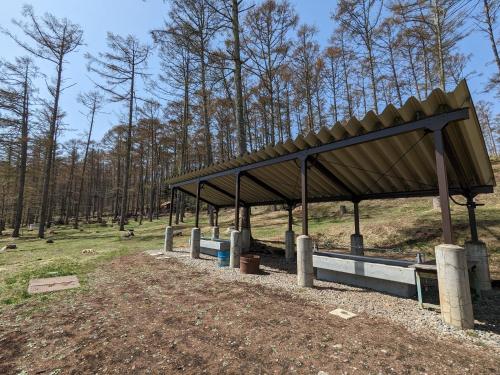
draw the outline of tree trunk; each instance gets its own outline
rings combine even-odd
[[[57,69],[57,75],[56,86],[54,94],[54,102],[52,110],[51,118],[48,137],[48,143],[46,151],[46,158],[44,170],[44,175],[41,206],[40,213],[40,217],[38,235],[39,238],[45,238],[45,223],[48,209],[48,205],[50,184],[50,178],[52,170],[52,156],[54,145],[54,141],[58,116],[58,109],[62,79],[63,61],[63,56],[60,54]]]
[[[20,229],[22,221],[25,184],[26,175],[27,157],[28,140],[29,102],[29,89],[28,85],[29,65],[26,66],[23,96],[23,111],[22,118],[21,141],[20,164],[19,169],[18,192],[15,211],[14,227],[12,237],[19,237]]]
[[[74,229],[78,228],[79,213],[82,196],[86,169],[88,153],[94,122],[96,107],[97,103],[94,101],[92,110],[91,115],[91,119],[89,131],[86,144],[83,162],[81,177],[77,203],[75,210]]]
[[[119,230],[124,232],[125,228],[124,227],[127,219],[128,209],[128,189],[130,169],[131,159],[132,137],[133,109],[135,94],[135,85],[134,87],[135,79],[135,64],[134,57],[132,57],[132,64],[131,83],[130,90],[129,111],[127,132],[126,147],[126,153],[125,168],[123,182],[122,197]]]

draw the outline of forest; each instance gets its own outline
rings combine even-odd
[[[356,117],[361,118],[370,110],[379,113],[390,104],[400,107],[411,95],[423,101],[435,87],[450,91],[463,79],[477,79],[482,67],[470,67],[471,53],[479,53],[495,67],[495,74],[483,78],[485,91],[496,100],[500,94],[500,37],[500,0],[341,0],[331,3],[331,20],[334,30],[326,46],[318,42],[316,26],[303,23],[293,5],[288,0],[167,0],[163,23],[151,24],[150,40],[139,40],[136,36],[107,33],[107,49],[100,51],[87,50],[82,26],[55,14],[40,14],[28,4],[11,25],[2,25],[0,30],[26,52],[12,61],[0,60],[0,229],[18,237],[33,224],[41,239],[54,223],[77,226],[85,222],[116,221],[121,231],[131,217],[138,221],[158,219],[169,204],[168,178],[249,152]],[[68,56],[81,53],[87,60],[88,76],[95,86],[93,90],[79,93],[77,100],[86,120],[86,137],[67,137],[66,113],[60,102],[68,86]],[[495,113],[495,103],[480,101],[475,104],[488,150],[492,157],[498,155],[500,143],[500,113]],[[121,104],[122,112],[101,140],[93,139],[93,132],[102,120],[102,114],[110,103]],[[486,39],[491,49],[487,51],[463,51],[459,45],[473,33]],[[176,222],[182,221],[184,209],[191,203],[180,191],[176,194]],[[160,70],[152,70],[147,63],[158,58]],[[42,71],[38,66],[42,60],[50,64],[51,70]]]

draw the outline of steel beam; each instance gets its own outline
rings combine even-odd
[[[171,198],[169,212],[169,226],[172,226],[173,207],[174,206],[175,192],[175,190],[177,189],[173,188],[171,190]]]
[[[426,189],[428,190],[423,190],[403,192],[381,193],[358,195],[357,197],[360,201],[367,200],[379,200],[405,198],[413,198],[434,197],[439,195],[439,189]],[[308,198],[309,203],[340,202],[347,202],[352,201],[352,197],[347,195],[339,195],[337,196],[329,196]],[[292,199],[291,201],[277,200],[260,201],[252,204],[247,204],[247,207],[252,207],[279,204],[301,204],[301,199]],[[469,189],[475,194],[486,194],[493,193],[493,187],[489,186],[480,186]],[[463,189],[459,188],[449,188],[450,195],[466,195]],[[232,204],[225,205],[219,205],[218,208],[230,208],[235,206]],[[205,203],[213,205],[212,203],[204,201]],[[188,192],[186,193],[194,196],[196,196]]]
[[[237,173],[235,178],[236,182],[235,191],[235,204],[234,202],[235,208],[235,230],[239,231],[239,224],[240,204],[240,192],[241,178],[241,174]]]
[[[355,193],[342,181],[325,166],[319,161],[317,157],[315,158],[311,158],[310,162],[312,166],[328,179],[331,182],[336,186],[339,187],[345,192],[351,195],[351,196],[355,196]]]
[[[203,184],[232,199],[233,200],[235,200],[235,195],[227,191],[212,183],[208,181],[203,181]],[[246,206],[246,202],[240,199],[240,203],[241,203]]]
[[[202,184],[199,180],[197,184],[196,201],[195,222],[195,228],[199,228],[199,220],[200,202],[201,188]]]
[[[247,172],[242,172],[241,175],[251,180],[252,182],[275,195],[285,201],[286,201],[290,200],[283,194],[258,178],[254,176]]]
[[[194,194],[187,190],[180,187],[178,187],[174,188],[194,198],[196,198],[196,194]],[[217,208],[217,207],[221,207],[223,206],[219,206],[205,199],[200,197],[199,200],[205,203],[213,206]]]
[[[290,233],[293,229],[293,207],[292,205],[288,205],[287,209],[288,213],[288,230]]]
[[[438,181],[440,202],[441,208],[442,221],[443,239],[445,244],[453,244],[452,226],[449,199],[449,192],[448,181],[445,162],[445,154],[442,130],[438,130],[434,131],[435,154],[436,160],[436,170]]]
[[[354,220],[355,230],[355,234],[358,235],[360,234],[360,225],[359,206],[359,201],[354,201]]]
[[[295,152],[233,168],[207,175],[189,179],[184,181],[171,184],[172,187],[177,187],[193,183],[200,179],[206,180],[224,176],[233,175],[238,172],[243,172],[284,162],[303,158],[360,144],[379,140],[419,130],[433,131],[442,129],[450,123],[457,121],[464,120],[469,118],[469,108],[462,108],[456,110],[431,116],[421,119],[377,130],[325,144],[309,148]]]
[[[467,205],[469,221],[471,235],[471,239],[474,243],[478,241],[478,237],[477,226],[475,210],[477,206],[475,202],[474,201],[474,196],[472,195],[468,195],[467,198]]]
[[[308,159],[309,158],[305,157],[301,159],[301,189],[302,211],[302,235],[308,235]]]

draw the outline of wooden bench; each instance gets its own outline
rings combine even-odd
[[[230,240],[215,239],[205,238],[200,238],[200,252],[207,255],[213,256],[217,256],[217,251],[229,251],[230,247]]]
[[[313,254],[313,266],[317,271],[317,279],[336,282],[375,290],[404,297],[413,297],[416,293],[416,284],[415,269],[410,267],[414,262],[381,258],[337,253],[318,252]]]

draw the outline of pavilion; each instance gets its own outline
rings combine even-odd
[[[192,255],[196,258],[196,247],[199,242],[199,222],[200,202],[204,202],[214,207],[218,217],[218,209],[226,207],[235,207],[235,230],[232,234],[232,257],[241,250],[241,242],[246,243],[244,229],[240,236],[239,219],[240,206],[287,204],[289,215],[288,230],[285,237],[287,259],[294,256],[295,236],[292,230],[292,207],[297,204],[302,204],[302,235],[297,238],[297,269],[299,286],[313,286],[312,245],[308,230],[308,203],[319,202],[350,201],[354,204],[355,226],[351,241],[352,253],[363,254],[363,240],[359,224],[359,202],[365,200],[439,196],[441,205],[443,245],[436,247],[436,259],[447,259],[452,256],[457,262],[466,262],[467,250],[456,245],[453,236],[449,196],[460,195],[466,198],[469,215],[471,239],[468,246],[481,256],[484,267],[489,268],[486,247],[478,239],[475,215],[476,204],[474,199],[478,194],[492,193],[495,185],[494,175],[478,119],[467,83],[463,80],[452,92],[446,93],[439,89],[434,90],[423,102],[412,97],[399,109],[389,104],[380,115],[369,111],[361,121],[353,117],[345,124],[337,123],[331,128],[322,127],[318,133],[310,132],[305,136],[267,147],[258,151],[171,178],[168,182],[171,190],[172,202],[176,189],[196,198],[195,228],[192,235]],[[172,205],[166,234],[172,231]],[[462,310],[457,318],[470,322]],[[448,288],[442,287],[438,263],[438,276],[444,294]],[[171,237],[166,243],[171,251]],[[464,299],[463,294],[452,298]]]

